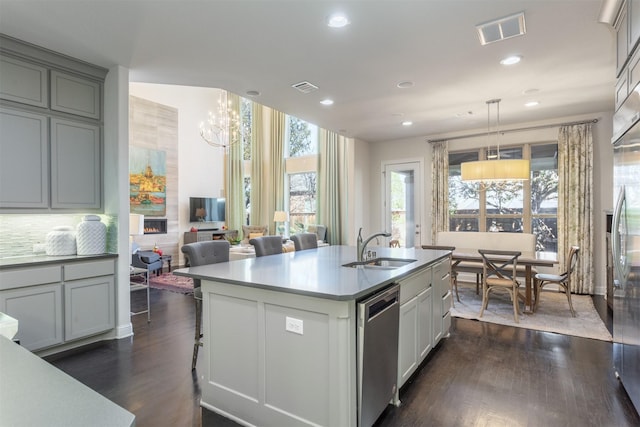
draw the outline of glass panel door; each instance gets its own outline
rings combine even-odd
[[[416,195],[421,194],[421,170],[419,161],[409,163],[387,164],[384,168],[385,183],[384,222],[385,230],[391,232],[390,241],[396,241],[400,247],[416,247],[421,245],[420,214],[420,205]]]

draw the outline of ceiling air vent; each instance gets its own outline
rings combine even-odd
[[[524,11],[516,14],[501,18],[488,22],[476,25],[481,45],[484,45],[522,35],[526,34],[526,29]]]
[[[306,81],[302,81],[291,86],[294,88],[298,90],[303,93],[310,93],[316,90],[318,90],[318,87]]]

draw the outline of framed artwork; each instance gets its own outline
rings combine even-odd
[[[129,148],[130,182],[130,212],[147,216],[166,216],[166,152],[152,149],[130,146]]]

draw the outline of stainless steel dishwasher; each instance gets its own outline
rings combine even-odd
[[[358,349],[358,426],[367,427],[373,424],[393,398],[396,391],[397,383],[399,322],[399,285],[395,284],[358,303],[358,328],[357,333]]]

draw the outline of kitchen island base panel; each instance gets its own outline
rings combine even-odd
[[[203,281],[205,370],[201,383],[203,406],[245,425],[329,425],[356,426],[356,347],[355,302],[325,299],[234,285],[212,281]],[[291,327],[291,320],[301,328]]]

